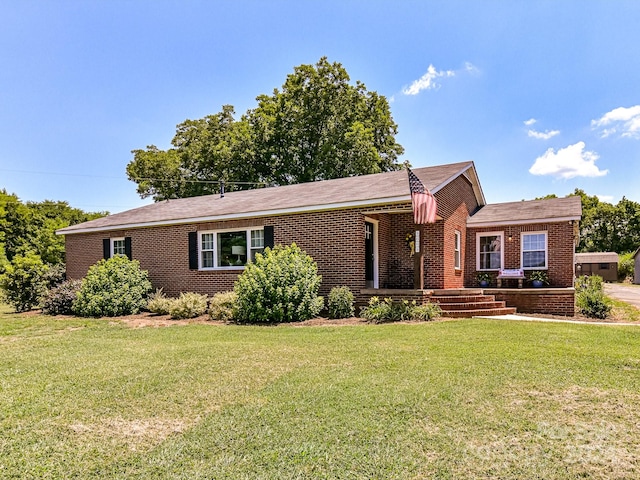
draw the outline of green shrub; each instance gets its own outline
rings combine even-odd
[[[333,287],[328,296],[328,300],[327,304],[328,308],[329,318],[334,319],[347,318],[355,316],[354,301],[354,297],[348,286],[343,286],[341,287]]]
[[[62,284],[66,279],[66,269],[65,264],[57,264],[49,266],[49,267],[44,277],[47,283],[48,290],[50,290]]]
[[[379,323],[408,320],[430,320],[441,315],[441,308],[436,304],[427,303],[425,304],[417,304],[415,300],[410,302],[406,300],[395,302],[390,298],[386,298],[382,301],[375,296],[370,299],[368,306],[361,309],[361,316],[367,320],[375,323]]]
[[[82,283],[81,280],[68,280],[49,290],[43,304],[43,313],[49,315],[70,315],[74,313],[73,309],[73,305],[76,299]]]
[[[46,275],[48,268],[43,262],[39,256],[34,253],[30,252],[23,255],[16,255],[11,262],[5,266],[5,271],[0,277],[0,287],[5,301],[14,307],[17,312],[22,312],[30,310],[35,307],[39,306],[47,291],[47,285]]]
[[[169,313],[173,319],[185,319],[199,317],[207,312],[208,296],[192,292],[188,292],[186,293],[181,293],[179,298],[172,300],[170,304]]]
[[[228,291],[230,292],[216,293],[210,301],[209,308],[209,315],[211,320],[232,321],[234,317],[234,310],[237,300],[237,294],[233,291]]]
[[[92,317],[129,315],[138,313],[146,304],[146,299],[152,287],[148,277],[148,272],[141,270],[137,260],[130,260],[120,254],[107,260],[101,260],[90,268],[82,283],[81,287],[73,307],[76,314],[82,316]]]
[[[266,248],[263,254],[257,254],[254,262],[248,263],[236,282],[234,290],[237,295],[236,320],[244,322],[283,322],[302,321],[317,316],[324,306],[324,301],[318,295],[321,279],[317,272],[317,264],[294,243],[290,246],[277,246],[272,249]]]
[[[603,287],[603,278],[595,275],[589,276],[584,275],[576,279],[576,305],[580,313],[591,318],[605,319],[609,314],[612,307],[605,297]]]
[[[410,315],[413,320],[428,321],[441,316],[442,314],[442,310],[438,304],[428,302],[424,304],[419,305],[415,305],[411,307]]]
[[[162,288],[155,290],[155,292],[149,296],[146,307],[147,310],[155,314],[162,315],[168,315],[170,310],[173,299],[167,297],[164,293]]]
[[[619,255],[618,271],[618,281],[627,281],[631,282],[634,278],[635,264],[633,256],[633,252]]]

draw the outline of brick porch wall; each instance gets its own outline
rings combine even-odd
[[[505,301],[508,306],[516,307],[519,313],[536,313],[565,316],[574,316],[575,312],[575,290],[572,288],[537,288],[535,289],[485,289],[485,293],[495,295],[496,300]]]

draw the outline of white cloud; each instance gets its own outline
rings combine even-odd
[[[530,118],[530,119],[523,122],[525,126],[530,126],[536,123],[538,121],[534,118]]]
[[[534,175],[550,175],[559,178],[567,179],[577,177],[597,177],[606,175],[609,170],[601,170],[594,164],[599,157],[595,152],[588,151],[584,151],[585,143],[581,141],[573,145],[568,146],[555,152],[553,148],[549,148],[544,154],[536,159],[529,172]]]
[[[612,110],[596,120],[592,120],[591,124],[592,128],[596,129],[601,128],[601,137],[607,137],[619,132],[622,137],[636,138],[640,139],[640,104],[629,108],[621,107]]]
[[[476,66],[469,62],[465,62],[465,68],[464,66],[465,71],[471,74],[476,74],[480,72],[480,71]]]
[[[596,196],[601,202],[612,203],[613,203],[614,197],[611,195],[602,195],[596,194]]]
[[[547,130],[544,132],[539,132],[532,129],[528,130],[528,136],[534,138],[538,139],[547,140],[561,133],[559,130],[553,130],[551,131]]]
[[[425,90],[437,89],[440,85],[434,80],[444,77],[451,77],[455,76],[455,72],[450,70],[444,71],[437,71],[434,66],[430,64],[426,73],[419,79],[414,81],[409,87],[405,87],[402,91],[403,94],[408,95],[417,95],[420,91]]]

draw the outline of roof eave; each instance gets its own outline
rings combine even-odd
[[[430,191],[434,194],[438,191],[443,188],[458,177],[468,171],[471,177],[471,182],[474,193],[479,206],[483,206],[486,205],[486,200],[481,186],[479,180],[475,166],[474,162],[470,161],[466,166]]]
[[[267,217],[291,214],[306,213],[362,207],[396,204],[403,203],[411,201],[411,195],[404,195],[392,197],[355,201],[321,205],[313,205],[302,207],[298,207],[241,213],[234,213],[228,214],[155,221],[104,226],[75,229],[68,227],[55,231],[59,235],[67,235],[102,232],[129,229],[133,229],[163,226],[178,225],[192,223],[199,223],[226,220],[247,219],[261,217]]]
[[[547,223],[556,223],[572,221],[579,221],[582,216],[566,216],[562,217],[543,218],[533,219],[511,220],[498,221],[476,222],[467,222],[467,228],[478,228],[491,227],[515,225],[525,225]]]

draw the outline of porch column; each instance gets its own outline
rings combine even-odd
[[[414,253],[414,289],[420,289],[420,290],[424,289],[424,260],[423,262],[424,257],[422,253]]]

